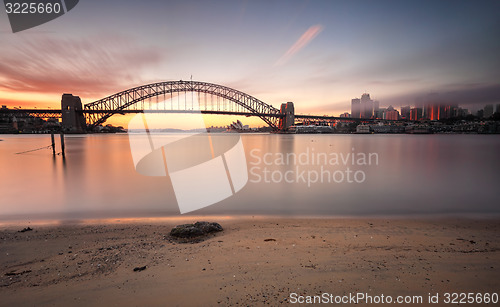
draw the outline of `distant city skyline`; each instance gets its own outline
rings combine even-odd
[[[478,103],[478,110],[471,112],[468,108],[463,108],[457,103],[435,99],[420,101],[413,104],[401,105],[398,111],[392,104],[384,107],[380,107],[380,101],[371,99],[370,94],[365,92],[361,96],[361,98],[351,98],[351,112],[343,112],[338,117],[386,119],[390,120],[405,119],[416,120],[425,119],[436,120],[460,117],[464,117],[468,115],[473,115],[482,118],[488,118],[496,113],[500,113],[500,104],[486,104],[482,109]]]
[[[498,17],[500,1],[421,1],[409,2],[379,1],[280,1],[270,2],[244,1],[220,1],[216,2],[192,1],[173,2],[165,1],[83,1],[69,13],[39,27],[13,34],[5,10],[0,10],[0,105],[59,109],[62,93],[69,93],[80,96],[84,104],[135,86],[159,81],[191,79],[221,84],[243,91],[278,108],[283,102],[294,101],[297,113],[340,114],[349,110],[351,99],[363,91],[371,93],[381,104],[397,107],[412,105],[433,95],[444,101],[451,101],[472,110],[500,102],[500,24]],[[256,119],[245,122],[254,126],[264,124]],[[216,125],[230,119],[217,119]]]

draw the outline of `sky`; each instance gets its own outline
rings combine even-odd
[[[224,85],[242,91],[278,108],[282,102],[294,101],[296,113],[337,115],[350,111],[350,100],[367,92],[383,106],[413,105],[428,98],[455,102],[471,109],[481,108],[486,104],[500,104],[500,1],[339,1],[248,1],[242,0],[220,1],[113,1],[81,0],[77,6],[63,16],[40,26],[12,34],[6,11],[0,10],[0,105],[59,109],[62,92],[80,96],[85,104],[129,88],[154,82],[191,79]]]

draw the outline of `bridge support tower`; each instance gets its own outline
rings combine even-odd
[[[70,133],[84,133],[86,130],[86,123],[83,111],[81,100],[78,96],[74,96],[71,94],[63,94],[61,102],[62,122],[62,131]]]
[[[280,117],[279,124],[279,129],[282,131],[287,131],[290,127],[294,125],[295,123],[294,105],[293,102],[289,102],[285,103],[282,103],[280,110],[280,114],[285,115],[282,117]]]

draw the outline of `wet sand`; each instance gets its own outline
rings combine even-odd
[[[290,293],[312,296],[327,292],[338,296],[361,292],[373,295],[422,295],[426,301],[429,293],[462,292],[500,293],[500,221],[491,219],[349,219],[267,218],[208,218],[166,220],[112,221],[63,225],[29,225],[33,231],[20,232],[27,224],[3,226],[0,231],[0,306],[162,306],[265,305],[290,304]],[[202,242],[182,244],[168,240],[168,233],[174,225],[198,220],[219,222],[225,230]],[[133,270],[145,266],[145,270]]]

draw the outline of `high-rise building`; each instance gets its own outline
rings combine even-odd
[[[429,119],[430,120],[437,120],[445,118],[445,107],[441,105],[436,103],[437,104],[428,104],[425,109],[425,118]]]
[[[375,118],[380,119],[384,119],[385,117],[386,108],[379,108],[376,114],[374,114]]]
[[[351,116],[348,112],[344,112],[346,113],[340,114],[341,119],[342,118],[350,118]]]
[[[376,119],[380,108],[380,104],[379,101],[373,101],[373,115]]]
[[[361,117],[364,118],[371,118],[373,115],[373,100],[371,100],[370,95],[367,93],[363,93],[360,100],[361,106]]]
[[[406,120],[410,119],[410,110],[411,110],[410,106],[403,106],[405,107],[401,107],[401,115],[402,119],[408,119]]]
[[[424,118],[432,120],[440,120],[458,117],[460,114],[458,104],[448,103],[427,103],[424,109]]]
[[[361,118],[361,113],[360,100],[359,98],[355,98],[351,100],[351,117],[354,118]]]
[[[424,110],[424,117],[429,120],[437,120],[438,118],[438,109],[436,105],[431,104],[427,104]]]
[[[493,105],[489,104],[484,107],[484,112],[483,114],[484,118],[488,118],[492,116],[493,114]]]
[[[445,119],[454,118],[458,117],[458,109],[459,109],[457,104],[448,104],[444,105],[441,105],[440,108],[439,119]]]
[[[415,121],[417,121],[423,118],[422,117],[423,110],[424,109],[415,107],[410,110],[410,120]]]
[[[451,105],[451,117],[454,118],[458,117],[460,114],[460,106],[459,108],[458,104],[454,104],[456,105]]]

